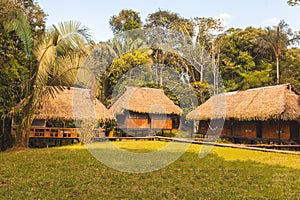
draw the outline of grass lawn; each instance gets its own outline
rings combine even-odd
[[[63,147],[43,149],[31,149],[20,151],[8,151],[0,154],[0,199],[281,199],[300,199],[300,156],[226,148],[215,147],[205,158],[200,159],[198,155],[201,145],[191,145],[187,151],[178,159],[170,165],[160,170],[148,173],[125,173],[107,167],[97,160],[83,146],[75,145]],[[129,151],[140,152],[147,152],[162,148],[167,143],[155,141],[131,141],[129,142],[117,142],[113,144]]]

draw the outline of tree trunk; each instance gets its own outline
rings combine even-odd
[[[201,59],[200,64],[200,82],[203,82],[204,70],[204,54],[203,50],[204,52],[203,47],[201,50],[200,61]]]
[[[160,76],[160,82],[159,83],[161,87],[163,84],[163,66],[161,65],[159,66],[160,70],[160,74],[159,72]]]
[[[213,83],[214,95],[217,94],[218,94],[219,78],[218,80],[219,76],[219,70],[218,66],[219,60],[219,54],[212,53],[211,64],[212,64],[213,76]]]
[[[22,133],[22,144],[21,142],[22,146],[23,147],[27,148],[29,145],[29,139],[30,129],[28,130],[23,130]]]
[[[279,66],[279,56],[276,56],[276,65],[277,75],[276,78],[277,76],[276,82],[278,86],[280,83],[280,79]]]
[[[158,84],[158,75],[159,77],[158,72],[158,64],[156,64],[155,71],[155,83]]]
[[[215,64],[216,68],[216,82],[217,86],[216,89],[218,95],[219,93],[219,75],[220,77],[219,72],[219,68],[220,56],[220,52],[218,52],[217,56],[217,60],[215,61],[216,65]]]
[[[211,62],[213,74],[213,95],[217,94],[216,93],[216,76],[215,61],[215,57],[214,53],[212,53],[211,58]]]
[[[22,121],[17,130],[16,139],[16,141],[15,146],[25,148],[27,148],[29,143],[29,138],[32,120],[32,116],[30,113],[29,115],[25,114],[26,115],[21,118],[27,118],[23,121]]]
[[[16,137],[16,141],[15,146],[18,147],[26,148],[28,147],[28,143],[27,138],[29,138],[25,135],[29,135],[25,132],[28,132],[24,129],[17,131]]]

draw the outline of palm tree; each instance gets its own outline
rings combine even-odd
[[[290,29],[288,24],[283,20],[281,20],[278,25],[273,27],[274,28],[268,27],[266,29],[266,34],[262,36],[262,38],[264,42],[267,47],[272,49],[276,59],[276,83],[280,85],[280,68],[279,64],[281,55],[283,51],[287,49],[288,46],[296,42],[298,42],[299,38],[299,35],[297,35],[293,34],[291,29]]]
[[[24,147],[28,147],[30,128],[39,103],[44,96],[53,95],[63,87],[45,87],[45,86],[52,85],[59,83],[63,86],[71,80],[69,79],[72,69],[76,70],[79,69],[69,64],[73,62],[71,57],[84,55],[84,47],[89,38],[88,31],[85,27],[82,27],[80,23],[71,21],[59,24],[58,26],[53,26],[48,30],[43,38],[39,38],[38,42],[32,40],[29,23],[24,13],[18,12],[14,21],[6,25],[6,30],[14,30],[23,43],[26,51],[30,74],[26,77],[24,79],[26,89],[24,94],[24,98],[17,108],[22,108],[19,113],[21,120],[19,128],[17,132],[16,145]],[[32,62],[32,58],[36,58],[36,62]],[[59,71],[61,72],[58,74],[53,73]],[[63,66],[58,71],[59,66]]]

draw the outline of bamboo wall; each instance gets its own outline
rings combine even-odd
[[[150,116],[148,115],[143,114],[139,115],[138,113],[134,113],[134,115],[126,113],[123,115],[117,116],[117,123],[119,127],[119,128],[134,129],[156,129],[171,130],[173,127],[173,122],[170,116],[163,115],[159,115],[151,114]],[[133,116],[135,117],[133,119],[132,115]]]
[[[198,132],[199,134],[203,134],[203,135],[207,134],[209,128],[208,123],[207,121],[200,121],[199,124],[198,128]]]
[[[278,137],[278,125],[277,123],[263,122],[262,124],[262,128],[263,138],[270,139],[277,139]],[[289,122],[281,122],[280,125],[280,130],[281,134],[280,135],[280,139],[287,140],[291,139],[290,138],[290,126]]]
[[[250,124],[246,125],[241,125],[241,135],[242,137],[255,138],[257,137],[256,126],[255,124]]]
[[[163,120],[152,119],[151,122],[151,128],[158,129],[172,129],[172,120],[169,119]]]
[[[201,121],[199,122],[198,133],[201,134],[206,135],[208,133],[215,133],[213,132],[223,135],[232,135],[231,127],[230,126],[228,122],[225,122],[223,127],[218,127],[220,128],[213,130],[215,131],[209,130],[209,122],[205,121]]]
[[[143,129],[150,128],[150,123],[149,125],[148,119],[132,119],[128,118],[127,120],[127,124],[126,128],[139,129]]]

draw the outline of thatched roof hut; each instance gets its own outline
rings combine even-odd
[[[286,84],[287,85],[282,85],[258,88],[241,91],[232,92],[216,95],[212,97],[193,111],[188,114],[187,118],[191,120],[206,120],[222,118],[227,120],[232,119],[240,121],[245,121],[258,120],[262,121],[271,120],[298,120],[300,116],[299,96],[292,88],[290,85]]]
[[[80,120],[88,118],[93,118],[102,121],[113,120],[114,118],[112,114],[105,107],[101,102],[91,95],[91,90],[87,89],[77,88],[72,87],[70,88],[65,88],[61,91],[57,93],[54,97],[49,97],[42,100],[37,113],[35,117],[37,119],[44,119],[48,120],[48,119],[71,120]]]
[[[173,114],[180,115],[183,111],[177,106],[165,95],[163,90],[159,89],[148,88],[126,87],[126,90],[111,107],[110,110],[114,115],[122,115],[125,110],[131,111],[139,113],[163,114]]]

